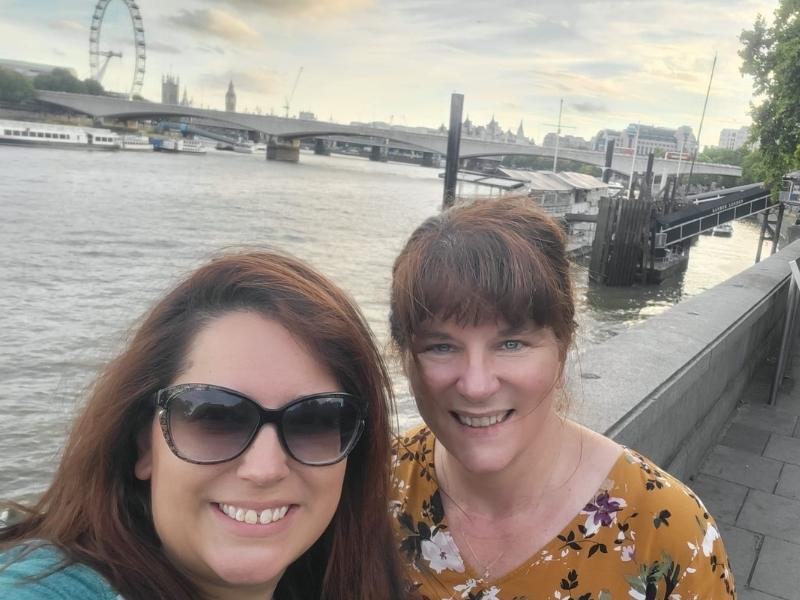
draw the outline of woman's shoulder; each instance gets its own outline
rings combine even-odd
[[[19,546],[0,553],[0,588],[3,592],[2,597],[7,600],[122,600],[98,572],[85,565],[77,564],[64,565],[64,554],[51,544],[42,543],[35,546]]]

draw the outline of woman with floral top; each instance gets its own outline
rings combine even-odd
[[[575,332],[575,314],[564,236],[557,224],[525,199],[504,199],[458,206],[427,220],[412,235],[394,264],[391,304],[391,331],[425,424],[400,437],[396,445],[393,514],[400,550],[421,593],[428,599],[515,600],[734,599],[734,582],[716,524],[692,491],[641,455],[560,415],[559,399],[563,397],[564,362]]]

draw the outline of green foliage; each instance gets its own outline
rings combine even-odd
[[[503,157],[501,164],[506,167],[513,168],[519,168],[537,170],[552,170],[554,160],[550,157],[527,156],[521,155],[508,155]],[[602,173],[602,168],[577,161],[562,158],[558,158],[558,171],[569,171],[582,173],[600,177]]]
[[[30,81],[22,75],[8,69],[0,68],[0,101],[12,104],[20,104],[34,100],[35,93]]]
[[[102,85],[95,81],[90,79],[86,79],[81,81],[75,77],[66,69],[60,68],[55,68],[51,73],[37,75],[33,80],[33,87],[42,90],[60,91],[83,94],[102,95],[104,92]]]
[[[707,146],[697,157],[697,161],[718,164],[724,164],[738,166],[742,166],[745,159],[751,152],[747,145],[736,150],[732,150],[711,146]]]
[[[745,160],[747,173],[760,174],[767,185],[775,190],[779,188],[781,177],[786,173],[800,166],[798,151],[800,147],[800,0],[781,0],[779,6],[775,11],[773,24],[769,26],[763,16],[758,15],[752,30],[744,30],[739,38],[742,44],[739,54],[743,61],[741,72],[754,77],[754,90],[763,100],[760,104],[751,106],[753,121],[753,137],[761,143],[757,156]]]

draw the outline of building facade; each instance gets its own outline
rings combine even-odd
[[[748,142],[750,135],[750,127],[741,127],[738,129],[732,129],[728,128],[724,129],[720,132],[719,145],[720,148],[731,150],[738,150]]]
[[[650,153],[661,154],[668,152],[681,152],[689,154],[694,153],[697,149],[697,141],[690,126],[683,126],[675,129],[646,125],[631,124],[621,131],[607,129],[599,131],[593,140],[591,145],[594,150],[605,151],[607,144],[614,139],[616,149],[632,149],[636,146],[635,152],[639,155],[646,155]]]
[[[180,85],[179,78],[175,77],[171,75],[162,76],[161,101],[164,104],[179,105],[179,89]]]

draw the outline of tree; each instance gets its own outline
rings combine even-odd
[[[69,70],[61,68],[54,68],[51,73],[37,75],[33,80],[33,85],[36,89],[98,95],[102,95],[104,90],[101,84],[94,80],[88,79],[81,81],[74,76]]]
[[[22,104],[33,100],[36,95],[30,81],[22,75],[8,69],[0,68],[0,102],[4,102],[12,104]]]
[[[800,0],[780,0],[780,6],[775,10],[773,24],[769,26],[762,15],[758,15],[752,30],[744,30],[739,38],[742,44],[739,54],[743,61],[741,72],[754,77],[754,92],[764,100],[758,105],[750,105],[753,119],[752,136],[760,142],[758,153],[747,165],[751,172],[762,173],[766,185],[777,191],[783,174],[800,167]]]

